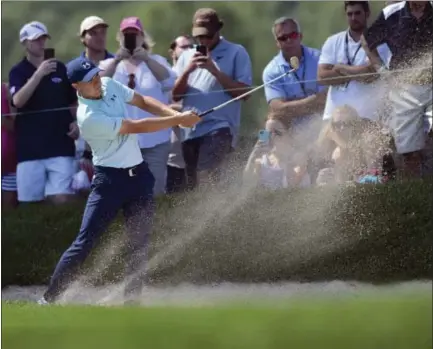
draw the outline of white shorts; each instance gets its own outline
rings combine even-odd
[[[1,178],[1,190],[3,191],[16,192],[17,190],[16,178],[16,174],[14,173],[10,173],[3,175]]]
[[[17,179],[18,201],[23,202],[32,202],[45,200],[45,196],[67,194],[75,194],[71,187],[72,179],[77,169],[76,160],[72,157],[55,157],[47,159],[21,162],[17,167]]]
[[[394,137],[397,153],[403,154],[421,150],[425,147],[427,134],[426,131],[426,114],[431,107],[432,103],[432,85],[407,85],[401,88],[395,88],[390,93],[390,99],[392,111],[389,121],[389,126]]]

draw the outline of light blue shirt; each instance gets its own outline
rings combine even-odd
[[[102,77],[102,98],[98,100],[91,100],[78,97],[77,122],[83,139],[90,145],[93,155],[93,162],[95,166],[122,168],[134,167],[143,161],[136,134],[120,135],[119,132],[122,124],[122,120],[125,119],[125,104],[129,102],[133,99],[134,94],[133,90],[110,78],[106,77]]]
[[[211,73],[205,69],[198,68],[189,75],[188,84],[186,95],[183,99],[183,110],[194,109],[199,112],[203,112],[219,105],[233,98],[229,93],[225,92],[223,87]],[[252,84],[252,67],[250,58],[245,48],[241,45],[232,43],[222,38],[217,46],[209,53],[211,57],[218,69],[236,81],[243,83],[249,86]],[[233,146],[235,146],[240,127],[241,109],[241,101],[236,101],[221,109],[211,113],[206,116],[194,127],[190,129],[184,129],[184,140],[200,137],[222,128],[229,127],[233,138]],[[189,64],[192,57],[196,51],[195,48],[184,51],[181,55],[174,69],[178,76],[182,75]]]
[[[298,70],[294,73],[289,74],[281,78],[270,84],[265,86],[265,96],[268,103],[275,99],[280,99],[285,101],[305,98],[323,91],[326,87],[322,86],[317,83],[317,71],[320,54],[320,50],[303,46],[303,53]],[[290,63],[285,60],[281,51],[268,64],[264,69],[262,78],[265,84],[292,69]],[[294,126],[300,125],[314,117],[301,116],[293,119]]]

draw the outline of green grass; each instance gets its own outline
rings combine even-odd
[[[315,300],[305,299],[282,301],[276,304],[257,302],[256,307],[243,304],[189,308],[185,307],[173,307],[119,308],[59,306],[43,307],[28,304],[4,303],[2,311],[2,348],[9,349],[79,349],[93,348],[114,349],[169,349],[229,349],[233,348],[262,349],[280,348],[287,349],[432,349],[432,305],[431,294],[410,296],[351,297]]]

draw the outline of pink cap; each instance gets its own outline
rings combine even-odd
[[[141,32],[143,32],[143,27],[141,22],[139,18],[137,17],[127,17],[123,19],[120,24],[120,31],[124,31],[125,29],[132,28],[139,30]]]

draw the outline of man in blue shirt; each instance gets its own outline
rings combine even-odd
[[[302,45],[302,35],[300,25],[294,18],[283,17],[276,20],[272,29],[277,46],[281,50],[269,63],[265,68],[263,72],[263,82],[266,83],[292,69],[290,62],[290,57],[297,57],[300,63],[299,68],[295,73],[288,75],[265,87],[265,96],[271,110],[282,117],[281,121],[286,124],[290,124],[290,128],[299,128],[316,119],[320,120],[320,116],[316,113],[322,112],[326,101],[326,88],[318,84],[316,80],[318,63],[321,51]]]
[[[320,51],[303,45],[301,27],[295,18],[283,17],[275,21],[272,28],[273,34],[280,52],[268,63],[263,72],[263,82],[266,83],[291,70],[290,57],[297,57],[299,61],[299,68],[293,73],[265,86],[265,95],[272,116],[284,124],[291,132],[292,145],[299,154],[307,155],[318,136],[321,125],[321,114],[325,105],[327,88],[319,85],[316,80],[318,63]],[[263,151],[259,141],[249,158],[257,157],[257,152]],[[314,170],[310,169],[310,176],[314,179],[315,175]]]
[[[179,58],[174,69],[178,76],[177,80],[172,92],[174,101],[183,100],[183,111],[192,108],[201,112],[210,109],[246,92],[252,81],[252,75],[251,62],[248,54],[244,47],[230,42],[221,37],[220,33],[223,23],[214,9],[204,8],[199,10],[194,14],[192,34],[206,49],[206,54],[198,53],[195,48],[184,51]],[[187,179],[189,189],[193,188],[198,184],[197,171],[201,171],[201,180],[210,181],[218,181],[221,177],[220,169],[223,162],[227,159],[227,155],[236,144],[240,126],[241,106],[241,101],[237,101],[219,110],[206,115],[194,128],[186,130],[183,145],[183,153],[186,166]]]
[[[128,237],[127,246],[128,251],[127,274],[132,277],[125,287],[125,296],[132,297],[140,293],[144,280],[144,272],[141,267],[144,258],[153,212],[153,191],[154,179],[142,157],[137,138],[137,133],[147,133],[179,125],[191,128],[200,118],[192,112],[179,113],[150,97],[143,97],[127,87],[107,77],[99,78],[100,69],[86,58],[68,65],[68,77],[73,87],[77,90],[79,104],[77,112],[77,122],[84,140],[89,144],[93,152],[93,159],[95,170],[92,187],[84,213],[80,231],[76,239],[62,256],[54,272],[48,290],[38,303],[45,304],[55,301],[72,280],[77,269],[84,261],[108,225],[122,208],[125,217]],[[135,120],[127,119],[124,114],[126,102],[153,114],[164,116]]]

